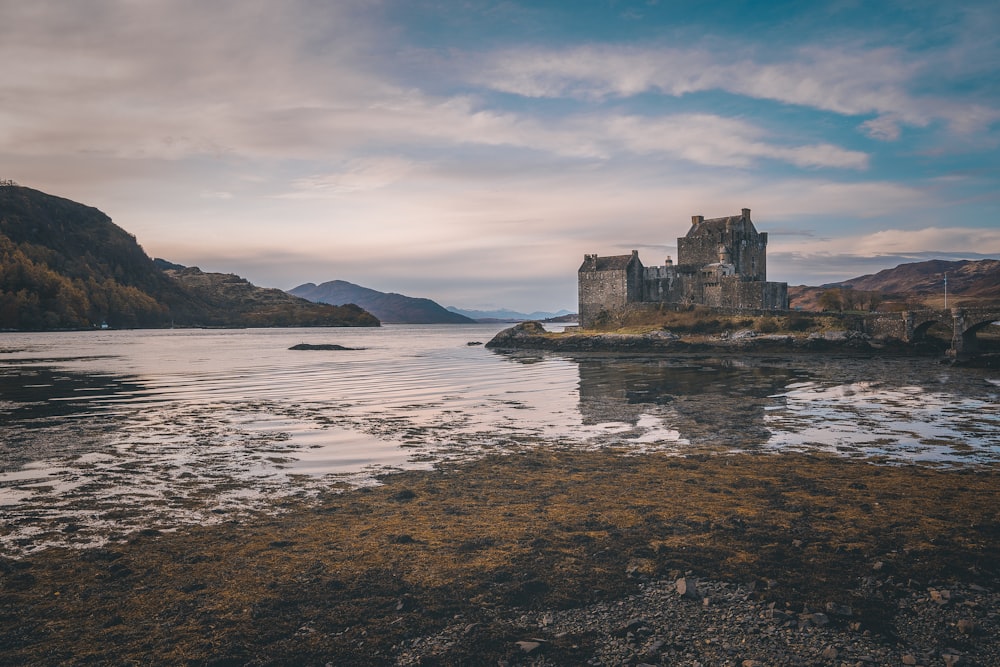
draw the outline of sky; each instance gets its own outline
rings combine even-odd
[[[756,228],[769,233],[767,279],[816,286],[918,260],[1000,258],[1000,6],[994,1],[873,1],[497,0],[0,0],[0,133],[0,178],[97,207],[136,237],[149,255],[283,289],[338,279],[465,308],[506,307],[524,311],[576,309],[576,273],[585,253],[615,255],[637,250],[646,266],[672,257],[694,214],[720,218],[750,207]]]

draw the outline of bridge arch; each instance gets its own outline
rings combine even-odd
[[[946,316],[941,313],[920,313],[918,317],[914,317],[910,339],[911,342],[926,340],[928,331],[936,324],[940,324],[949,329],[953,327],[953,319],[950,314]]]
[[[959,353],[968,354],[977,352],[980,346],[977,334],[1000,320],[1000,312],[980,312],[968,310],[956,312],[955,330],[953,340],[953,349]]]

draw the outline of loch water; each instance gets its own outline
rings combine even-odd
[[[283,500],[378,482],[378,475],[496,452],[515,453],[526,447],[577,448],[613,447],[628,452],[761,452],[814,451],[867,459],[883,464],[982,465],[1000,461],[1000,373],[950,367],[936,359],[805,354],[753,356],[498,353],[479,346],[506,325],[474,325],[391,325],[368,329],[288,329],[105,331],[0,335],[0,555],[15,556],[53,545],[93,545],[144,528],[170,530],[187,523],[221,521],[278,507]],[[290,350],[298,343],[342,345],[348,350]]]

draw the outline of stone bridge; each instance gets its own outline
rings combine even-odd
[[[953,356],[965,356],[975,354],[978,350],[977,332],[996,322],[1000,322],[1000,308],[957,308],[946,310],[917,310],[898,313],[887,313],[869,316],[868,323],[869,333],[885,335],[901,339],[907,342],[915,342],[923,339],[930,327],[939,323],[952,327],[952,344],[949,354]]]

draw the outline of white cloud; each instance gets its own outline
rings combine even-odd
[[[131,3],[106,1],[92,15],[71,12],[73,39],[63,36],[71,21],[52,6],[19,15],[0,29],[0,61],[26,64],[0,73],[0,138],[7,153],[22,156],[82,154],[133,160],[179,160],[205,157],[217,160],[278,159],[340,162],[354,158],[358,151],[415,151],[432,144],[438,151],[448,145],[506,146],[584,159],[605,159],[620,153],[665,155],[704,165],[747,166],[759,159],[773,159],[802,167],[865,168],[868,156],[828,144],[786,145],[749,122],[704,113],[637,117],[616,112],[548,119],[492,108],[470,95],[439,97],[391,83],[379,70],[370,29],[339,5],[320,13],[316,26],[276,6],[233,7],[179,3]],[[646,54],[590,52],[549,55],[560,81],[570,76],[590,83],[595,68],[606,67],[607,84],[620,93],[639,92],[661,78],[661,66]],[[356,165],[337,175],[323,172],[296,181],[297,194],[347,191],[404,176],[405,167]],[[714,85],[694,80],[721,76],[689,64],[699,76],[671,83],[679,90]],[[532,60],[516,66],[537,68],[524,73],[528,81],[544,82],[547,73]],[[704,55],[676,53],[672,57],[698,64]],[[116,39],[107,40],[106,23],[116,25]]]
[[[897,119],[891,116],[878,116],[880,117],[863,122],[860,127],[867,135],[875,139],[886,141],[895,141],[900,137],[901,133],[900,123]]]
[[[482,68],[468,76],[477,83],[502,91],[530,97],[570,97],[588,99],[631,96],[651,90],[673,96],[715,90],[813,108],[850,116],[878,114],[879,118],[865,123],[863,128],[881,140],[899,137],[892,124],[924,126],[937,119],[946,122],[954,132],[973,133],[1000,119],[1000,109],[945,96],[918,95],[909,89],[919,87],[922,70],[934,64],[894,48],[869,48],[852,44],[834,47],[809,46],[784,51],[777,57],[769,51],[767,60],[761,59],[752,46],[734,46],[728,43],[722,48],[698,48],[628,47],[613,45],[589,45],[560,49],[522,49],[491,54]]]
[[[291,198],[304,198],[321,197],[356,192],[376,190],[386,187],[410,174],[417,167],[413,161],[391,156],[359,158],[348,162],[341,170],[299,179],[292,183],[294,192],[281,196]]]
[[[747,122],[708,114],[680,114],[651,118],[632,116],[612,116],[600,121],[601,133],[638,154],[658,152],[674,155],[698,164],[718,166],[749,166],[756,158],[770,158],[803,167],[825,167],[865,169],[869,160],[865,153],[847,150],[827,144],[787,147],[767,142],[771,138],[761,129]]]

